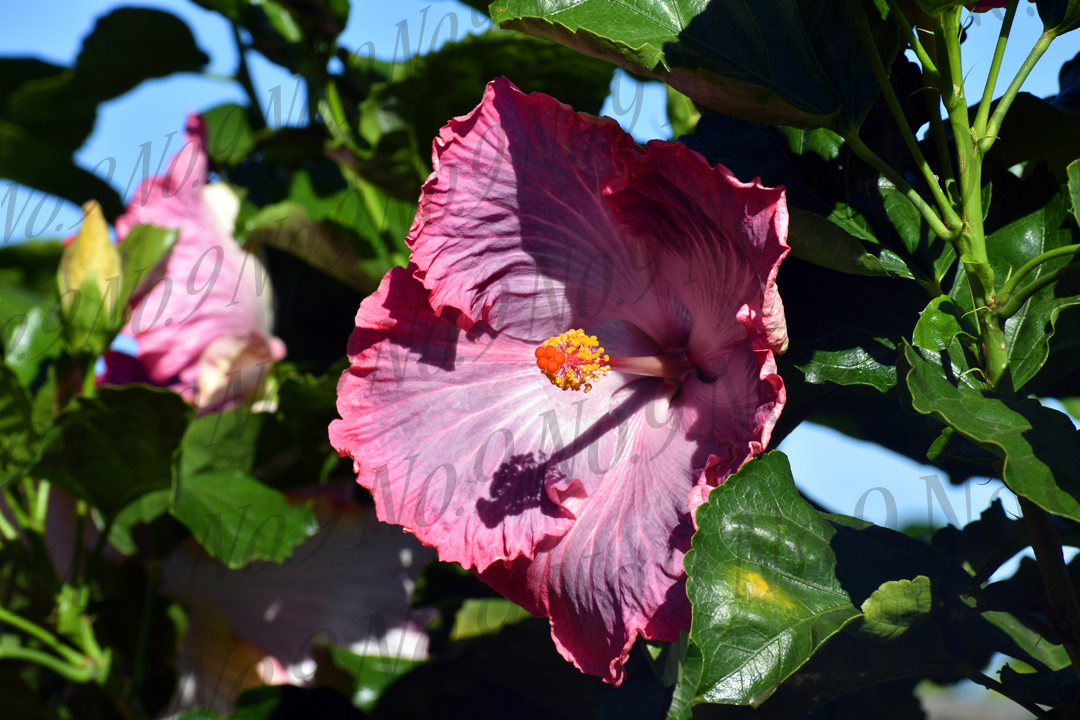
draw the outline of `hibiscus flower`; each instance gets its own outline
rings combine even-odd
[[[272,290],[261,262],[233,240],[233,229],[241,201],[224,183],[208,183],[208,158],[204,151],[206,128],[201,116],[190,114],[185,128],[186,144],[170,161],[166,175],[149,178],[138,189],[115,225],[121,242],[134,225],[148,224],[180,231],[160,278],[147,293],[133,299],[133,314],[125,331],[138,341],[137,363],[115,352],[107,353],[104,383],[121,384],[148,380],[181,393],[202,411],[217,410],[251,396],[266,373],[268,363],[285,357],[285,345],[273,335]]]
[[[773,356],[786,348],[786,326],[774,276],[786,252],[787,213],[783,190],[744,182],[680,144],[652,140],[643,150],[612,120],[578,113],[543,93],[524,94],[506,79],[496,79],[474,112],[450,121],[433,144],[433,163],[407,243],[413,250],[409,267],[391,269],[375,294],[362,302],[348,347],[351,364],[338,383],[338,413],[329,430],[333,446],[353,459],[359,482],[375,497],[379,519],[402,525],[446,560],[459,563],[534,615],[548,616],[558,650],[581,669],[618,685],[634,639],[673,640],[691,624],[682,561],[694,530],[693,513],[713,488],[766,445],[786,398]]]

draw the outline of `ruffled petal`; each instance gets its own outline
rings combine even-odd
[[[680,321],[657,296],[648,245],[628,236],[616,221],[601,192],[609,183],[621,184],[628,168],[626,158],[641,151],[614,120],[581,114],[541,93],[524,94],[504,77],[490,82],[480,105],[469,115],[454,119],[442,129],[433,146],[433,173],[424,185],[416,217],[408,238],[418,276],[432,293],[432,308],[454,307],[467,323],[482,321],[495,330],[523,339],[541,340],[571,329],[619,319],[635,322],[651,337],[661,342]]]
[[[774,351],[783,352],[787,345],[786,324],[775,280],[781,262],[787,253],[788,216],[783,188],[766,188],[757,181],[743,184],[723,166],[710,167],[701,155],[678,143],[651,141],[645,154],[626,155],[630,171],[625,185],[609,187],[608,199],[626,234],[640,238],[653,247],[658,280],[687,310],[693,322],[685,342],[686,353],[693,363],[703,368],[733,347],[764,333]],[[748,327],[737,318],[744,306],[754,313],[758,323]]]

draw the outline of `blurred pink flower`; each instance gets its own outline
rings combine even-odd
[[[787,347],[786,325],[774,277],[785,254],[788,217],[783,190],[744,182],[680,144],[653,141],[643,150],[612,120],[581,114],[543,94],[525,95],[504,78],[491,82],[479,107],[445,126],[433,146],[434,172],[426,182],[408,242],[413,251],[409,268],[393,268],[359,310],[348,350],[352,364],[337,385],[340,418],[330,425],[331,443],[354,461],[359,483],[373,492],[380,520],[403,525],[447,561],[457,561],[534,615],[549,616],[557,649],[581,669],[618,685],[635,637],[673,641],[691,622],[682,561],[694,529],[692,514],[710,490],[766,445],[786,398],[773,356]]]
[[[181,393],[202,411],[216,410],[251,396],[266,373],[268,363],[285,357],[285,345],[273,335],[272,289],[261,262],[233,240],[233,228],[239,208],[239,197],[223,183],[208,184],[208,159],[203,149],[205,142],[205,126],[199,115],[189,115],[185,130],[187,143],[170,161],[166,175],[149,178],[138,189],[115,226],[121,242],[134,225],[149,224],[180,231],[162,276],[147,293],[133,299],[133,313],[125,331],[137,338],[139,367],[109,352],[103,383],[122,384],[139,380],[142,372],[155,384],[167,386]]]

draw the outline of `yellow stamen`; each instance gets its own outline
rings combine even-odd
[[[580,328],[554,336],[538,347],[536,353],[538,367],[551,383],[564,390],[568,390],[588,392],[592,387],[592,383],[609,372],[609,358],[595,336],[587,336]],[[545,352],[548,347],[553,348],[555,352]]]

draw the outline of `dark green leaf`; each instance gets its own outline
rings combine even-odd
[[[831,127],[845,130],[857,128],[878,91],[876,80],[858,41],[845,4],[828,0],[763,0],[750,4],[729,0],[718,0],[705,4],[688,0],[638,0],[613,5],[605,0],[585,0],[581,2],[544,2],[525,0],[492,5],[492,19],[500,26],[560,42],[581,52],[615,62],[637,73],[655,76],[704,105],[726,113],[766,123],[812,128]],[[894,22],[884,22],[871,5],[870,22],[886,66],[898,50]]]
[[[938,296],[931,301],[923,312],[914,330],[913,341],[916,346],[932,352],[936,352],[949,349],[952,340],[961,335],[974,341],[975,339],[968,324],[961,315],[953,300],[947,296]]]
[[[916,3],[928,14],[933,15],[937,15],[948,9],[963,5],[963,0],[916,0]]]
[[[1080,23],[1080,0],[1037,0],[1037,6],[1046,31],[1059,35],[1066,33],[1076,28]]]
[[[110,531],[109,540],[112,545],[125,555],[129,555],[135,552],[137,548],[131,533],[132,528],[140,524],[149,524],[154,520],[168,512],[172,492],[169,488],[146,493],[122,509],[117,515]]]
[[[990,611],[982,613],[981,617],[1009,636],[1012,640],[1023,653],[1018,659],[1029,661],[1036,661],[1043,664],[1051,670],[1057,670],[1070,667],[1071,663],[1065,650],[1060,644],[1053,644],[1025,625],[1012,615],[1005,612]]]
[[[189,427],[182,440],[178,474],[181,479],[204,473],[231,471],[249,473],[253,467],[258,437],[265,415],[244,407],[218,413],[208,413],[195,420]]]
[[[211,159],[220,165],[232,166],[237,164],[251,153],[256,146],[256,136],[250,125],[248,108],[230,102],[200,113],[207,127],[207,152]]]
[[[1066,183],[1065,167],[1080,156],[1080,114],[1064,111],[1047,101],[1026,93],[1019,93],[1010,107],[999,131],[998,138],[987,157],[995,159],[1007,168],[1024,162],[1033,166],[1045,160],[1060,182]],[[974,119],[975,107],[968,111]],[[1031,128],[1039,128],[1039,132],[1031,132]]]
[[[1080,160],[1075,160],[1067,166],[1068,187],[1072,202],[1072,210],[1074,217],[1080,217],[1080,186]]]
[[[701,113],[694,104],[692,100],[670,86],[665,85],[666,93],[666,112],[673,139],[685,134],[692,133],[701,117]]]
[[[208,553],[230,568],[237,569],[259,559],[281,564],[291,556],[294,548],[317,531],[318,527],[309,503],[298,505],[290,504],[282,493],[237,470],[218,470],[177,477],[170,512],[189,529]]]
[[[77,397],[44,436],[42,458],[34,470],[35,476],[46,479],[96,507],[106,516],[113,516],[138,497],[156,490],[168,489],[171,485],[172,457],[194,412],[176,393],[133,384],[122,389],[103,387],[94,398]]]
[[[0,362],[0,484],[4,483],[15,474],[30,464],[34,460],[40,440],[39,431],[33,424],[32,409],[30,397],[13,370],[8,367],[6,363]]]
[[[930,414],[953,427],[973,442],[992,452],[1003,461],[1002,476],[1005,483],[1012,491],[1029,499],[1050,512],[1080,520],[1080,450],[1077,446],[1076,431],[1066,415],[1033,401],[1020,399],[986,390],[954,386],[941,373],[937,366],[925,359],[911,346],[903,345],[901,355],[904,365],[901,375],[910,394],[911,406],[919,413]]]
[[[836,224],[813,212],[790,208],[790,221],[788,243],[794,256],[823,267],[851,274],[887,277],[891,275],[878,258],[868,253],[859,241]]]

